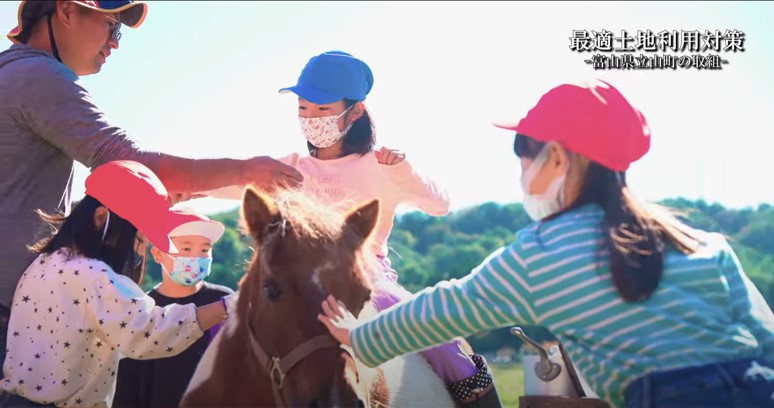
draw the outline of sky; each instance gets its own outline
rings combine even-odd
[[[306,149],[297,121],[297,100],[293,94],[278,94],[280,87],[293,85],[309,58],[327,50],[344,50],[364,60],[374,72],[375,84],[366,101],[377,126],[377,144],[403,150],[413,165],[448,188],[454,210],[490,201],[503,203],[521,201],[519,164],[512,152],[512,133],[491,126],[497,120],[520,120],[546,91],[562,83],[597,77],[611,82],[645,115],[652,131],[651,151],[628,170],[628,181],[639,198],[650,201],[679,196],[739,208],[773,202],[774,188],[767,178],[772,131],[768,125],[774,113],[774,76],[770,75],[774,54],[774,29],[764,16],[774,15],[774,3],[766,2],[416,2],[218,2],[149,1],[149,14],[140,29],[122,28],[123,38],[99,74],[83,77],[84,84],[111,121],[125,129],[142,148],[193,158],[276,156]],[[592,55],[569,49],[574,30],[604,30],[620,35],[622,29],[634,34],[638,30],[738,30],[745,33],[744,52],[719,52],[729,62],[720,70],[677,69],[635,70],[596,70],[583,61]],[[207,214],[237,208],[239,202],[207,198],[184,204]],[[0,3],[0,27],[5,33],[15,26],[18,2],[4,1]],[[78,163],[74,181],[74,197],[81,198],[87,169]],[[0,50],[11,45],[3,36]]]

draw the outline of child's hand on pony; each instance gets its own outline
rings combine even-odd
[[[358,324],[357,320],[342,302],[329,295],[322,303],[322,313],[318,315],[318,320],[328,329],[330,333],[337,341],[346,346],[350,346],[349,335],[351,330],[355,328]]]
[[[374,152],[379,164],[388,165],[396,165],[405,160],[405,153],[395,149],[390,149],[386,147],[382,147]]]

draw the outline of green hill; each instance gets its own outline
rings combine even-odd
[[[478,206],[454,212],[445,217],[431,217],[419,212],[406,213],[397,218],[389,242],[392,265],[399,273],[402,284],[409,290],[415,291],[444,279],[458,278],[467,274],[494,250],[511,242],[516,231],[530,222],[520,203],[505,204],[487,203]],[[685,222],[694,227],[725,234],[737,252],[746,272],[757,286],[771,306],[774,301],[774,216],[774,207],[762,205],[755,209],[727,209],[720,205],[678,198],[666,200],[661,203],[684,214]],[[249,240],[237,230],[238,210],[215,215],[211,217],[226,224],[226,231],[222,239],[215,245],[213,269],[208,281],[235,288],[244,271],[250,256]],[[507,331],[502,329],[471,338],[471,343],[479,350],[484,351],[518,343]],[[144,286],[147,290],[160,280],[159,267],[150,261],[148,275]],[[528,334],[540,340],[551,338],[549,333],[539,328],[528,328]]]

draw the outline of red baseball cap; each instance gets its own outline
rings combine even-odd
[[[512,130],[541,142],[556,141],[564,147],[615,171],[626,171],[630,164],[639,159],[650,149],[650,129],[642,113],[631,105],[617,89],[605,81],[595,79],[579,84],[562,84],[545,93],[534,107],[518,123],[494,123],[497,127]]]
[[[178,226],[179,222],[172,213],[170,208],[171,204],[167,190],[155,174],[143,164],[137,162],[125,160],[119,160],[106,163],[94,169],[86,179],[85,184],[85,194],[96,199],[110,210],[133,225],[156,247],[167,253],[177,253],[177,249],[168,237],[171,230]]]
[[[138,28],[143,22],[147,14],[147,5],[145,1],[125,0],[71,0],[75,3],[81,6],[110,15],[121,23],[132,28]],[[22,0],[19,5],[17,15],[17,27],[13,28],[7,35],[8,39],[15,43],[19,42],[18,37],[27,31],[32,27],[28,27],[41,17],[45,16],[54,11],[55,7],[56,1],[52,0]]]

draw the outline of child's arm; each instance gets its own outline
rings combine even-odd
[[[732,309],[735,319],[747,327],[759,343],[763,357],[774,360],[774,314],[759,290],[744,272],[740,262],[734,251],[724,238],[718,237],[724,247],[721,258],[720,265],[727,280],[729,289]]]
[[[388,149],[383,148],[375,154],[380,163],[387,169],[392,189],[399,197],[399,201],[413,206],[430,215],[441,216],[448,214],[450,202],[446,189],[435,181],[421,174],[405,159],[405,155],[401,155],[390,161],[393,156]]]
[[[135,283],[125,276],[117,275],[104,264],[100,262],[95,268],[99,265],[105,272],[101,279],[96,279],[86,287],[90,294],[86,305],[88,330],[92,330],[105,342],[104,347],[115,347],[128,357],[135,359],[148,359],[172,356],[180,353],[202,336],[204,330],[217,323],[211,315],[216,314],[214,310],[210,313],[206,308],[215,309],[207,305],[198,308],[193,304],[180,305],[172,304],[163,308],[155,305],[155,301],[141,290]],[[219,316],[224,317],[222,311]]]
[[[527,281],[526,266],[519,253],[518,243],[497,250],[467,276],[462,279],[441,282],[434,287],[423,290],[410,300],[403,302],[352,330],[349,335],[349,341],[356,354],[365,364],[374,367],[397,356],[446,342],[460,336],[465,336],[491,329],[516,324],[536,324],[536,316],[531,307],[531,295]]]
[[[222,321],[216,324],[209,329],[208,332],[210,336],[209,341],[213,340],[215,336],[225,324],[226,320],[222,320]],[[229,288],[225,287],[218,293],[222,296],[228,297],[229,296],[238,296],[238,294]],[[234,312],[229,308],[227,310],[227,314]],[[235,311],[235,306],[236,302],[234,304],[234,309]],[[227,304],[227,309],[229,306]]]

